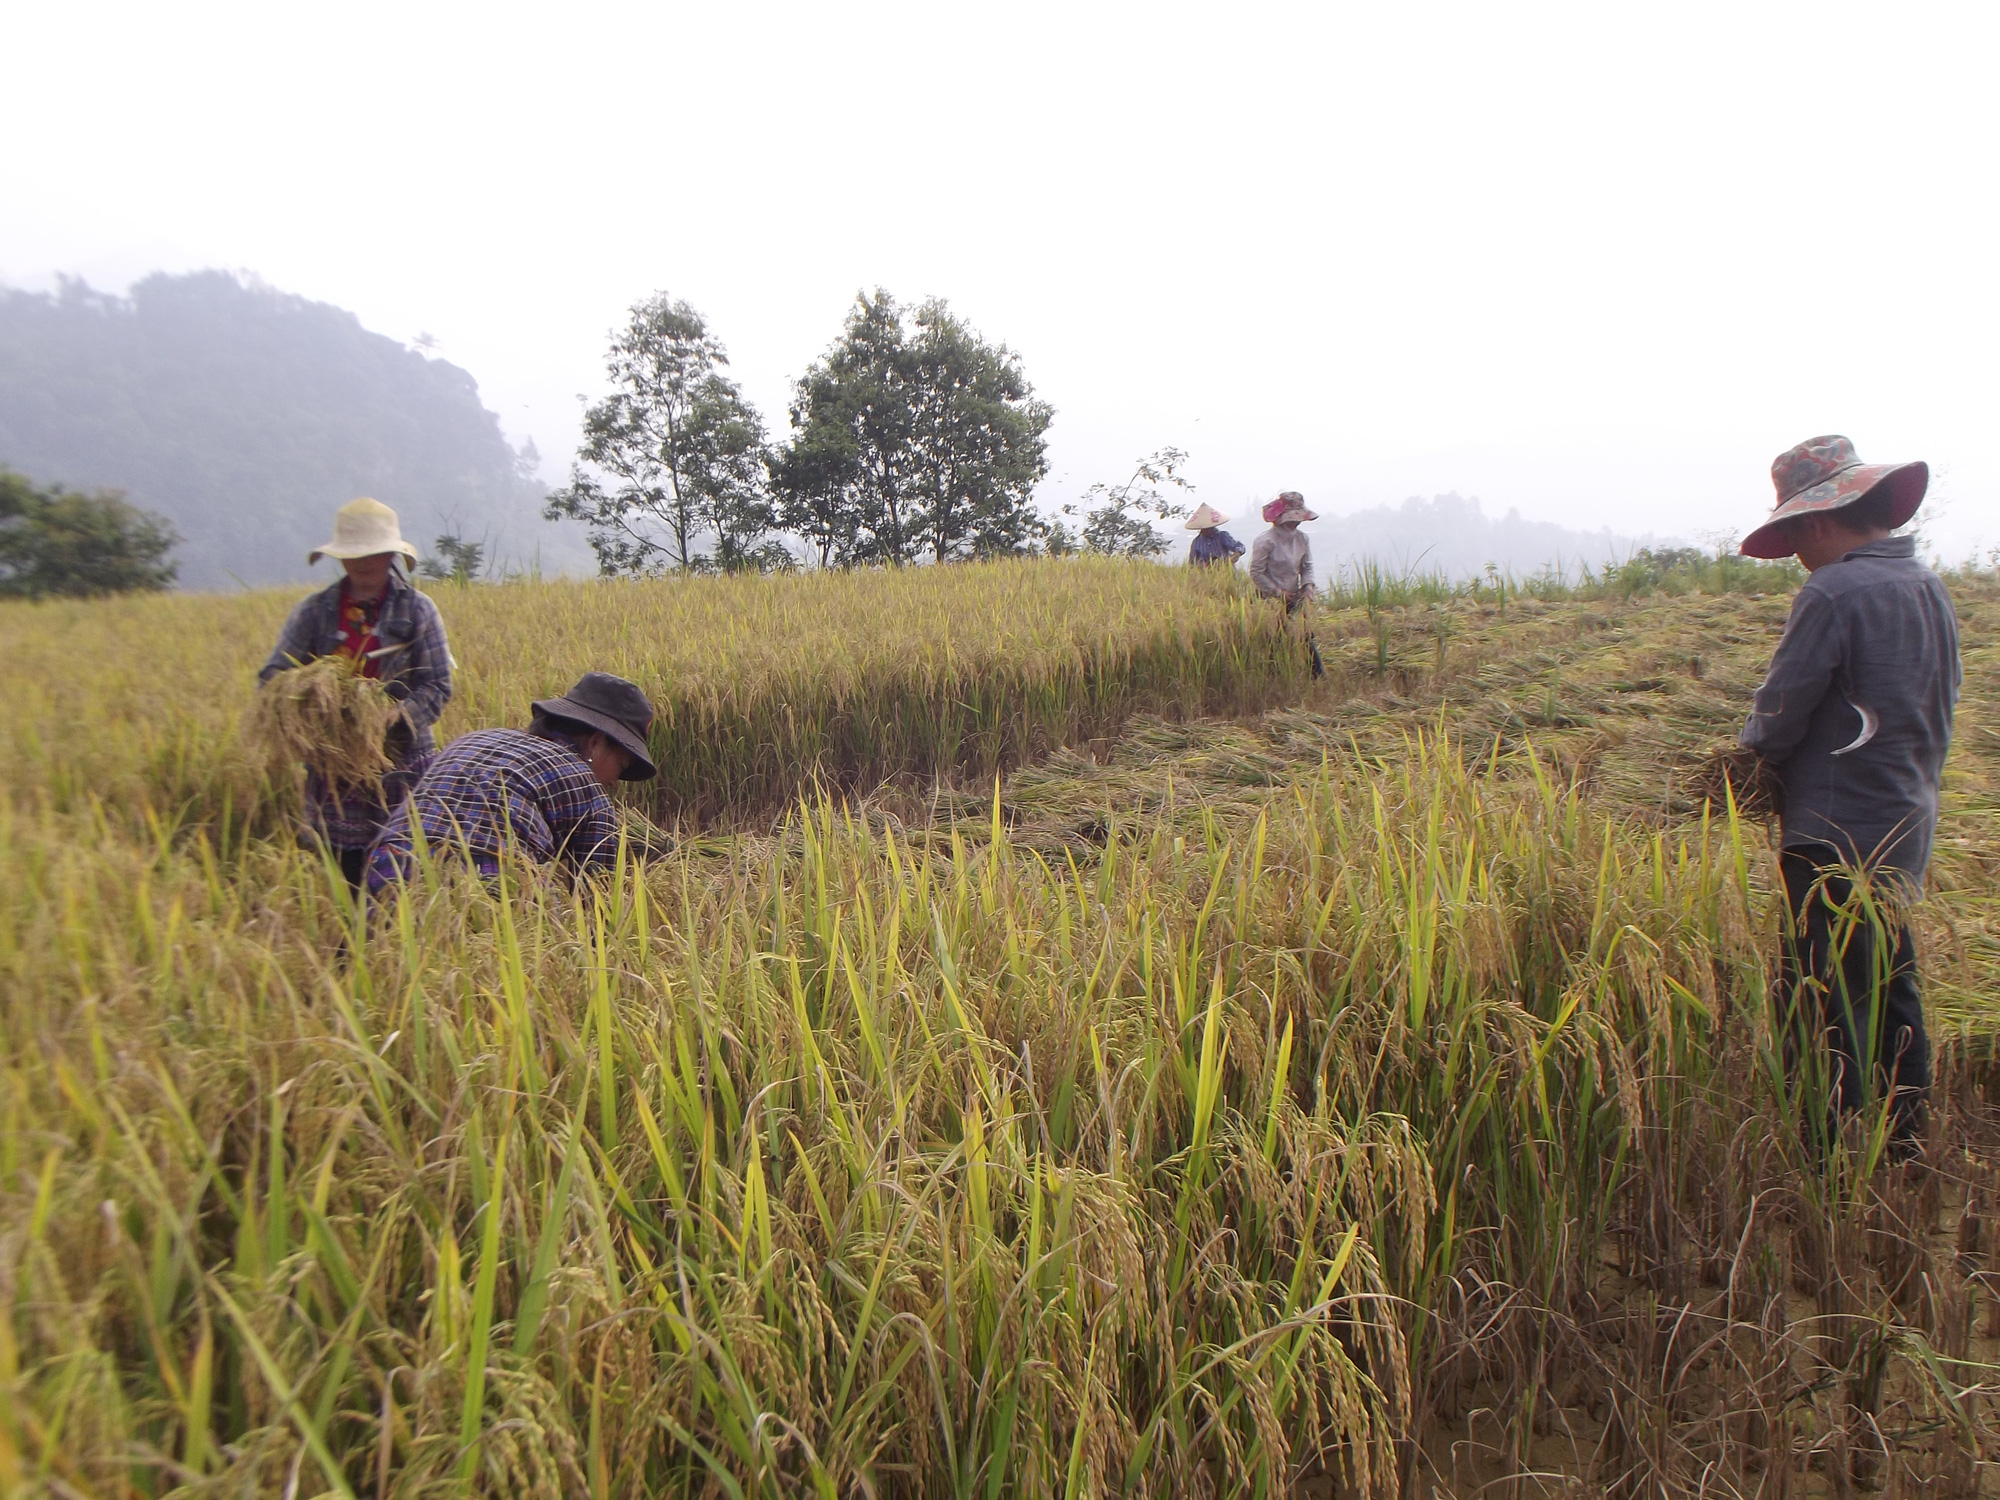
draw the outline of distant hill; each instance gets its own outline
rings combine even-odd
[[[1583,531],[1521,517],[1515,510],[1497,519],[1484,514],[1480,502],[1453,493],[1425,499],[1413,497],[1396,506],[1384,505],[1342,516],[1326,516],[1302,528],[1311,536],[1318,574],[1329,580],[1358,561],[1371,560],[1394,572],[1442,573],[1457,580],[1481,574],[1489,563],[1507,573],[1523,577],[1557,564],[1573,575],[1581,564],[1598,570],[1607,562],[1624,560],[1641,547],[1660,544],[1656,536],[1627,537],[1608,530]]]
[[[165,514],[181,533],[180,582],[190,588],[307,580],[306,553],[328,535],[333,509],[358,495],[370,494],[399,510],[406,535],[425,551],[442,531],[488,542],[489,557],[553,571],[591,567],[579,533],[540,520],[542,487],[505,439],[469,372],[363,328],[355,314],[219,271],[149,276],[121,298],[66,279],[52,295],[0,289],[0,462],[43,482],[121,489],[139,506]]]

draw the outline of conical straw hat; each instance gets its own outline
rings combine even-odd
[[[1186,529],[1199,530],[1220,525],[1227,521],[1228,517],[1218,512],[1210,505],[1202,502],[1194,511],[1186,522]]]
[[[336,512],[333,539],[314,550],[307,559],[310,565],[323,555],[341,561],[391,552],[401,553],[414,563],[418,551],[401,537],[397,515],[391,508],[372,498],[360,497],[343,506]]]

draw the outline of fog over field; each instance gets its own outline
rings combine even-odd
[[[580,526],[544,518],[543,460],[532,443],[511,447],[471,371],[365,328],[352,312],[284,292],[247,275],[208,271],[147,277],[121,297],[68,278],[50,293],[0,289],[0,460],[40,482],[113,489],[170,521],[180,536],[178,583],[197,590],[283,583],[313,577],[305,558],[324,537],[329,512],[357,493],[376,494],[399,509],[409,538],[429,553],[445,535],[479,543],[494,571],[587,574],[597,568]],[[1325,580],[1370,560],[1392,571],[1473,576],[1490,566],[1518,576],[1549,568],[1602,568],[1650,540],[1484,511],[1479,500],[1447,494],[1329,515],[1309,525]],[[1246,540],[1261,528],[1258,497],[1249,497],[1231,522]],[[1058,482],[1043,483],[1045,509],[1068,499]],[[1166,557],[1179,558],[1186,533],[1174,531]]]
[[[1948,558],[2000,540],[2000,471],[1990,416],[2000,405],[2000,285],[1991,274],[2000,101],[1987,76],[2000,16],[1989,6],[1871,7],[1264,7],[1243,11],[1021,5],[996,18],[900,4],[688,9],[610,4],[573,11],[361,4],[334,12],[91,3],[18,9],[0,127],[34,149],[0,153],[0,282],[45,291],[65,272],[117,293],[151,273],[239,267],[469,371],[514,449],[534,441],[545,483],[566,478],[584,396],[602,395],[605,335],[655,289],[693,302],[730,350],[734,376],[780,438],[793,380],[830,344],[857,290],[943,297],[988,338],[1007,342],[1055,413],[1042,503],[1056,506],[1166,444],[1188,449],[1200,497],[1225,505],[1295,487],[1328,516],[1452,493],[1580,532],[1740,535],[1768,507],[1770,458],[1816,432],[1847,432],[1867,460],[1928,459],[1935,475],[1927,534]]]

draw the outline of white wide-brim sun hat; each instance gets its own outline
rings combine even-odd
[[[333,539],[315,549],[308,557],[309,566],[323,556],[342,561],[388,553],[399,553],[414,563],[418,558],[417,549],[401,537],[398,517],[391,508],[372,498],[360,497],[343,506],[336,512]]]

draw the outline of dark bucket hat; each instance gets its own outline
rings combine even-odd
[[[1857,502],[1882,486],[1890,492],[1889,523],[1892,529],[1906,523],[1922,503],[1930,476],[1926,462],[1871,465],[1861,463],[1849,438],[1829,434],[1806,441],[1780,455],[1772,464],[1772,477],[1778,500],[1768,520],[1743,539],[1740,550],[1744,556],[1769,559],[1788,556],[1794,551],[1784,534],[1784,523],[1799,516],[1832,511]]]
[[[643,692],[633,683],[616,675],[588,671],[564,697],[535,701],[532,706],[537,713],[578,723],[606,734],[635,758],[620,778],[634,782],[655,777],[657,768],[650,755],[646,737],[655,712]]]

